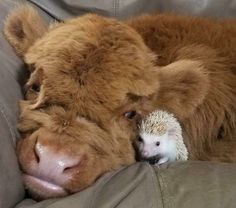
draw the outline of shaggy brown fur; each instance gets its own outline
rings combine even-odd
[[[216,21],[186,17],[166,15],[147,15],[135,18],[125,23],[91,14],[53,25],[48,30],[34,11],[28,7],[24,7],[12,12],[5,24],[5,34],[11,44],[30,67],[32,73],[27,85],[27,100],[21,103],[21,114],[19,124],[19,129],[25,137],[19,144],[18,149],[19,160],[23,171],[30,174],[31,170],[30,164],[35,161],[34,146],[36,141],[48,147],[53,151],[57,151],[76,156],[83,156],[83,163],[70,173],[72,179],[61,185],[71,192],[75,192],[90,185],[97,177],[106,172],[131,163],[135,161],[132,144],[137,132],[137,122],[148,113],[158,108],[174,113],[181,122],[183,129],[185,142],[190,154],[190,159],[235,162],[236,158],[236,27],[235,21]]]

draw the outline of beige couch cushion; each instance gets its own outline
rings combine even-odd
[[[162,166],[161,169],[153,167],[146,163],[138,163],[133,165],[105,175],[97,181],[94,185],[79,193],[60,199],[52,199],[37,203],[27,200],[18,205],[17,208],[64,208],[68,207],[73,208],[157,208],[235,208],[236,202],[236,164],[228,164],[208,162],[195,162],[174,163],[170,165]]]

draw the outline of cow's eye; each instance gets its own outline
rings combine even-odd
[[[30,90],[34,92],[38,92],[36,93],[40,92],[40,86],[37,84],[33,84],[30,86]]]
[[[133,119],[136,115],[136,111],[132,110],[127,112],[124,114],[125,117],[129,119]]]

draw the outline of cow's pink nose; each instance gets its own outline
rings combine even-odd
[[[38,140],[35,145],[35,156],[36,160],[32,167],[33,175],[34,175],[43,179],[61,184],[62,184],[67,180],[68,180],[72,173],[78,170],[78,165],[79,165],[82,159],[81,157],[75,157],[58,150],[54,150],[54,149],[48,146],[42,145]]]

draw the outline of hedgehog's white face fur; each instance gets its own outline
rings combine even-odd
[[[176,149],[175,140],[168,132],[162,135],[159,135],[151,134],[143,132],[144,133],[140,133],[138,144],[138,147],[140,155],[143,160],[146,160],[153,164],[155,163],[160,164],[169,161],[174,161],[176,157]]]

